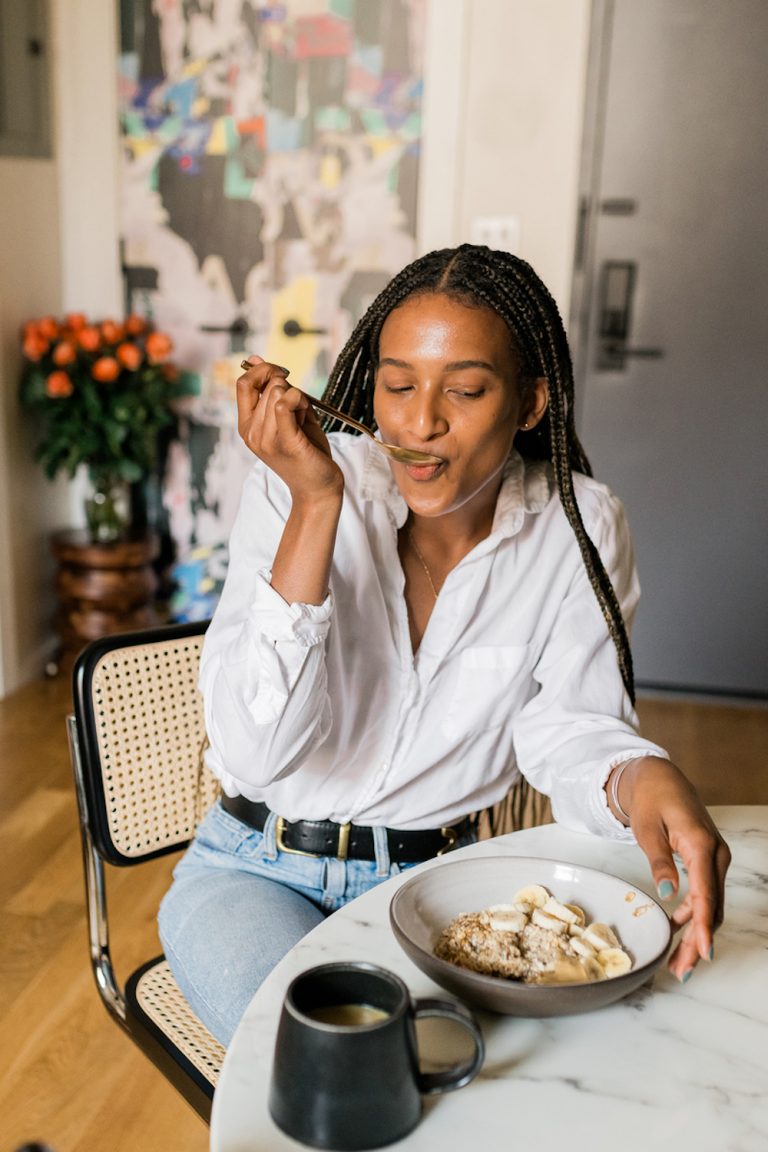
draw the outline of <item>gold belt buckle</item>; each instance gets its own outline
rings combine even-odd
[[[279,850],[288,854],[293,854],[306,857],[317,858],[317,854],[310,852],[289,847],[283,842],[283,836],[287,823],[284,817],[279,816],[276,825],[276,845]]]
[[[455,843],[458,837],[455,828],[442,826],[440,832],[447,841],[445,845],[439,849],[436,855],[440,856],[449,851]]]
[[[288,847],[284,842],[283,836],[288,822],[280,815],[276,823],[276,846],[280,851],[290,854],[313,858],[317,858],[323,854]],[[339,824],[338,844],[336,858],[345,861],[348,857],[351,823]]]

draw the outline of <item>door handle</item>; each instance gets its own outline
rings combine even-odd
[[[664,350],[658,347],[638,348],[633,348],[621,343],[616,343],[606,342],[604,346],[604,350],[607,355],[624,357],[647,358],[660,358],[664,356]]]
[[[286,336],[291,337],[296,337],[302,335],[316,335],[327,334],[328,329],[322,328],[316,328],[304,327],[300,322],[295,319],[287,319],[283,325],[283,331]]]
[[[243,317],[237,317],[231,324],[223,326],[211,325],[200,325],[199,330],[206,333],[227,333],[237,337],[239,335],[244,336],[250,331],[248,321]]]
[[[664,349],[656,347],[632,347],[628,344],[632,320],[632,310],[637,274],[637,263],[632,261],[605,261],[602,267],[600,281],[597,371],[625,371],[627,358],[659,359],[664,355]]]

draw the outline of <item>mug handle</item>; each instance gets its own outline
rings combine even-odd
[[[479,1025],[470,1011],[462,1004],[436,998],[421,998],[413,1002],[413,1020],[420,1018],[441,1017],[453,1020],[464,1028],[473,1037],[475,1049],[471,1057],[453,1067],[437,1072],[418,1072],[417,1081],[420,1093],[429,1095],[460,1088],[466,1085],[476,1076],[483,1064],[485,1053],[484,1040]]]

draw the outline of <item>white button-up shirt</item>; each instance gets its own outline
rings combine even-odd
[[[382,453],[366,439],[337,432],[330,437],[334,456],[345,474],[345,490],[327,597],[323,605],[287,604],[270,585],[270,570],[291,504],[285,484],[257,460],[247,479],[230,542],[230,561],[225,586],[204,643],[200,679],[210,743],[206,759],[228,794],[262,800],[286,819],[322,819],[412,829],[440,827],[500,800],[522,772],[535,788],[551,797],[555,819],[571,827],[617,837],[630,837],[608,810],[603,786],[613,765],[632,757],[667,753],[638,736],[636,717],[623,686],[615,650],[546,463],[525,463],[514,451],[505,471],[491,532],[447,575],[415,657],[411,645],[396,534],[409,514]],[[629,627],[640,594],[623,506],[601,483],[576,475],[574,484],[586,529],[600,551]]]

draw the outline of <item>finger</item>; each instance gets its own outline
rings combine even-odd
[[[721,886],[715,869],[716,846],[714,842],[702,844],[699,838],[684,859],[688,872],[689,891],[688,896],[692,912],[691,921],[691,930],[696,940],[699,954],[702,959],[710,959],[713,947],[713,937],[718,912],[718,908],[722,909],[722,897],[719,893]]]
[[[280,390],[276,384],[269,387],[275,389],[275,396],[273,406],[274,420],[278,442],[285,451],[292,450],[298,448],[297,435],[304,441],[303,424],[309,405],[309,399],[299,390],[289,386]]]
[[[254,367],[259,367],[265,364],[271,370],[270,375],[279,374],[287,377],[291,370],[276,364],[269,363],[259,356],[254,355],[241,361],[241,367],[247,371]]]
[[[264,423],[265,433],[274,437],[276,431],[275,424],[275,404],[285,394],[289,387],[283,376],[275,376],[270,380],[265,381],[261,394],[259,402],[260,416]]]
[[[668,962],[668,967],[670,971],[680,982],[685,983],[691,976],[700,958],[698,946],[692,922],[682,932],[679,940]]]
[[[650,829],[641,824],[635,831],[638,843],[648,859],[657,893],[660,899],[669,900],[677,894],[679,887],[679,876],[674,860],[672,849],[663,826],[654,824]]]
[[[723,923],[725,906],[725,885],[727,872],[731,862],[731,852],[726,842],[720,837],[715,859],[715,869],[717,880],[717,902],[715,918],[715,929]]]
[[[260,389],[256,382],[246,376],[240,376],[236,382],[237,423],[241,436],[245,436],[245,430],[250,423],[259,401]]]
[[[268,382],[264,390],[260,404],[264,442],[270,444],[280,453],[292,453],[300,446],[296,436],[300,433],[303,414],[309,405],[308,398],[300,390],[292,388],[280,375]]]

